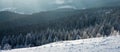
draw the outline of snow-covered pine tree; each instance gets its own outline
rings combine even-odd
[[[4,49],[5,50],[9,50],[13,47],[9,44],[8,43],[4,44],[3,50]]]

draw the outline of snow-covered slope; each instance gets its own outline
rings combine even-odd
[[[37,47],[27,48],[18,49],[8,50],[0,51],[3,52],[120,52],[120,36],[109,36],[111,37],[106,37],[96,38],[86,39],[80,40],[70,41],[66,41],[62,42],[61,40],[61,42],[57,42],[45,45]]]

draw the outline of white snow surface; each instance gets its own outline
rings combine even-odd
[[[117,36],[103,37],[97,38],[83,39],[78,40],[64,41],[57,42],[48,44],[41,46],[29,48],[14,49],[10,50],[3,50],[0,52],[120,52],[120,37],[118,34]]]

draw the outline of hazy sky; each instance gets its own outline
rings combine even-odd
[[[53,10],[59,8],[69,8],[80,9],[84,8],[95,7],[107,5],[112,5],[117,4],[115,5],[120,5],[119,2],[120,4],[120,0],[0,0],[0,10],[8,10],[20,12],[27,13],[40,12],[40,11]]]

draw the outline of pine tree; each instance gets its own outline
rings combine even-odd
[[[76,40],[81,39],[80,35],[76,35]]]
[[[55,35],[54,42],[58,41],[58,39]]]
[[[0,44],[0,46],[0,51],[2,48]]]
[[[27,33],[26,37],[25,38],[25,47],[29,47],[29,44],[33,43],[32,42],[32,38],[33,40],[32,35],[31,33]]]
[[[99,33],[97,33],[96,37],[101,37],[103,36]]]
[[[5,43],[3,49],[6,50],[10,50],[12,48],[10,44],[6,43],[6,45]]]

